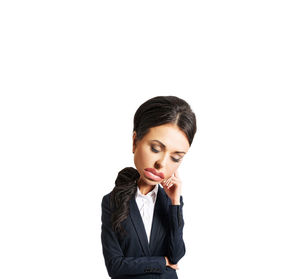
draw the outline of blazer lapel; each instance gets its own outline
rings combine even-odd
[[[158,187],[158,191],[155,205],[154,209],[152,225],[150,237],[150,241],[149,248],[151,252],[154,250],[155,244],[159,238],[158,236],[163,234],[162,230],[165,230],[164,217],[164,216],[167,212],[165,207],[166,205],[165,201],[166,203],[163,187],[162,189],[160,185]]]
[[[136,232],[138,236],[143,250],[146,256],[150,256],[150,252],[148,243],[148,239],[146,233],[142,218],[137,205],[136,203],[135,196],[131,199],[130,200],[130,216]]]
[[[138,236],[143,250],[146,256],[152,256],[151,252],[154,250],[154,246],[158,238],[157,236],[163,233],[162,230],[165,230],[163,218],[167,211],[166,207],[166,203],[164,191],[159,184],[158,189],[157,196],[154,209],[153,216],[151,231],[150,236],[150,243],[148,243],[148,239],[146,233],[145,227],[134,196],[130,201],[130,216],[136,232]]]

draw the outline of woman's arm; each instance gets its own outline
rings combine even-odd
[[[111,213],[109,205],[109,196],[107,195],[103,197],[101,206],[102,208],[102,216],[101,237],[103,253],[107,270],[110,277],[116,277],[122,275],[133,275],[153,273],[163,273],[166,268],[166,261],[165,257],[161,256],[143,257],[125,257],[117,239],[116,233],[112,230],[110,218],[111,217]]]
[[[183,203],[183,199],[181,194],[182,188],[182,182],[177,168],[173,175],[167,179],[161,182],[161,186],[162,185],[168,197],[168,218],[169,222],[168,239],[168,244],[169,259],[171,263],[176,264],[184,256],[185,252],[185,245],[183,239],[183,228],[184,224],[182,211]]]
[[[169,237],[168,235],[169,243],[169,257],[168,257],[171,263],[176,264],[177,264],[180,259],[184,256],[186,251],[185,246],[183,239],[183,231],[184,223],[182,209],[184,203],[183,202],[183,198],[184,197],[180,196],[180,205],[173,205],[170,199],[168,199],[169,215]]]

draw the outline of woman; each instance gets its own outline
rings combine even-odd
[[[183,239],[183,228],[184,224],[182,212],[183,200],[181,193],[182,182],[178,173],[178,168],[191,145],[196,131],[196,117],[187,102],[175,96],[157,96],[146,101],[139,107],[134,116],[133,139],[134,163],[136,168],[126,167],[119,172],[115,182],[115,188],[102,198],[102,220],[101,237],[103,253],[107,270],[110,277],[114,279],[125,279],[129,278],[142,279],[150,278],[171,279],[177,278],[178,261],[185,255],[185,245]]]

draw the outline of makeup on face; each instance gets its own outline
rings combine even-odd
[[[161,141],[154,139],[150,141],[152,142],[156,142],[160,145],[165,149],[166,147]],[[175,151],[174,153],[181,154],[179,153],[187,154],[183,151]]]
[[[166,179],[177,169],[188,150],[189,144],[185,134],[175,125],[164,124],[159,126],[151,127],[148,132],[140,141],[136,141],[136,134],[134,134],[133,139],[134,163],[141,175],[141,183],[152,185],[155,183],[159,183]],[[163,172],[163,176],[160,172]]]
[[[157,181],[161,181],[163,178],[154,174],[152,174],[154,173],[148,170],[149,169],[144,169],[144,173],[146,177],[152,180]]]
[[[158,140],[152,140],[149,142],[152,142],[151,146],[151,150],[155,153],[159,153],[161,151],[154,148],[155,147],[155,143],[159,145],[161,148],[165,149],[166,147],[163,143]],[[183,157],[184,156],[180,156],[180,158],[171,157],[174,162],[180,162],[180,161]],[[180,154],[185,154],[185,152],[181,151],[174,151],[176,152],[172,152],[179,155]]]

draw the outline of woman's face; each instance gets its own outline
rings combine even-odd
[[[166,124],[150,128],[147,134],[139,141],[136,140],[136,132],[133,133],[133,141],[134,163],[140,175],[139,184],[146,185],[154,185],[172,176],[172,175],[180,165],[184,156],[188,151],[190,146],[186,136],[175,124]],[[161,177],[152,175],[151,172],[145,171],[146,168],[150,168],[159,173],[160,173]]]

